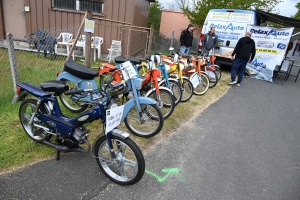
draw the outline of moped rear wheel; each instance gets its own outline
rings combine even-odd
[[[209,87],[210,88],[212,88],[216,86],[218,82],[218,77],[215,71],[208,70],[204,73],[206,73],[209,79],[210,84]]]
[[[116,155],[116,158],[112,158],[106,137],[102,137],[96,141],[95,146],[94,152],[98,165],[103,172],[109,179],[118,184],[125,185],[131,185],[137,183],[143,177],[145,169],[145,163],[143,155],[141,151],[137,145],[129,138],[124,138],[121,136],[113,134],[111,137],[111,141],[113,146],[113,149]]]
[[[159,133],[161,130],[163,126],[164,122],[164,118],[161,111],[157,105],[155,104],[140,104],[141,108],[141,113],[139,113],[137,107],[133,106],[129,111],[124,121],[126,126],[130,132],[137,136],[147,138],[152,137]]]
[[[79,100],[78,99],[78,94],[70,95],[65,95],[64,93],[60,95],[59,98],[63,105],[69,110],[75,113],[80,113],[87,109],[88,106],[89,105]],[[66,84],[69,85],[69,90],[77,90],[78,88],[76,83],[69,81],[65,81]]]
[[[21,104],[19,108],[19,118],[22,126],[29,138],[36,142],[41,143],[45,140],[50,140],[52,136],[51,134],[48,134],[42,129],[29,124],[30,120],[34,113],[37,105],[37,100],[33,99],[25,99]],[[35,117],[33,121],[33,123],[38,125],[48,127],[36,117]],[[42,113],[46,114],[48,113],[43,103],[37,113]]]
[[[154,90],[147,95],[147,97],[151,98],[156,101],[157,101],[158,104],[157,104],[161,111],[163,115],[164,119],[166,119],[173,113],[175,106],[175,102],[174,97],[172,94],[172,93],[165,89],[159,89],[160,93],[160,100],[158,99],[158,95],[156,94],[156,90]]]

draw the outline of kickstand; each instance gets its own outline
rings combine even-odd
[[[60,150],[57,150],[57,155],[56,159],[57,161],[60,160]]]

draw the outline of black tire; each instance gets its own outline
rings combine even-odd
[[[216,74],[217,74],[218,80],[219,81],[220,80],[222,76],[222,72],[220,68],[220,66],[216,65],[214,65]]]
[[[208,75],[209,81],[209,88],[212,88],[216,86],[218,82],[217,73],[215,71],[207,70],[206,73],[207,77]]]
[[[182,92],[180,84],[177,81],[169,80],[170,85],[169,87],[166,83],[166,81],[160,86],[163,86],[169,88],[173,93],[174,98],[175,102],[175,106],[180,103],[180,102],[182,98],[182,93],[184,92]]]
[[[43,132],[36,136],[34,136],[34,132],[40,130],[40,128],[33,127],[33,125],[30,125],[28,124],[34,112],[37,105],[37,100],[33,99],[25,99],[21,104],[19,108],[19,118],[22,126],[29,138],[38,143],[42,143],[45,139],[47,141],[51,139],[52,135],[45,132]],[[46,114],[48,113],[44,105],[45,104],[42,104],[38,112]],[[35,123],[42,126],[43,126],[47,127],[35,117],[34,122]]]
[[[182,97],[180,102],[186,102],[190,100],[193,95],[194,89],[194,88],[190,80],[186,79],[183,78],[183,83],[180,83],[180,80],[179,82],[181,86],[183,92],[182,93]]]
[[[163,115],[164,119],[166,119],[173,113],[175,106],[175,102],[174,97],[172,94],[172,93],[165,89],[161,89],[160,87],[160,98],[161,102],[160,103],[157,99],[156,90],[154,90],[147,95],[147,97],[151,98],[156,101],[157,101],[157,104],[161,111]]]
[[[106,73],[105,73],[101,75],[100,76],[99,82],[100,88],[103,92],[104,91],[106,84],[105,86],[105,82],[111,80],[112,74]]]
[[[157,105],[155,104],[140,104],[140,105],[142,109],[142,115],[140,120],[139,115],[137,108],[134,105],[129,111],[124,121],[126,126],[130,132],[137,136],[141,137],[146,138],[152,137],[159,133],[163,127],[164,122],[164,118],[161,111]],[[148,132],[148,129],[154,129],[152,130]]]
[[[76,113],[80,113],[87,109],[88,106],[89,105],[79,100],[78,102],[77,100],[78,94],[70,95],[65,95],[64,93],[60,95],[59,94],[59,98],[62,103],[64,106],[65,107],[72,112]],[[76,83],[67,80],[63,80],[65,81],[65,84],[69,85],[69,90],[77,90],[78,88]]]
[[[199,74],[196,74],[196,75],[199,79],[199,83],[194,89],[194,94],[197,95],[201,95],[205,94],[208,90],[209,86],[209,80],[207,76],[208,75],[206,75],[202,73],[202,75],[201,73],[199,77]]]
[[[95,144],[94,155],[95,153],[97,163],[102,171],[109,179],[118,184],[125,185],[131,185],[137,183],[143,177],[145,169],[145,163],[143,155],[141,151],[137,145],[129,138],[124,138],[116,134],[112,134],[111,138],[113,145],[114,149],[118,159],[112,159],[111,156],[106,138],[107,137],[102,137],[97,140]],[[126,171],[123,175],[121,171]]]

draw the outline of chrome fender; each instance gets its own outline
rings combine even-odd
[[[169,88],[161,86],[159,86],[159,89],[164,89],[168,91],[173,95],[173,93]],[[145,95],[147,98],[149,94],[153,91],[155,91],[155,88],[151,88]]]
[[[79,89],[91,89],[91,86],[93,90],[97,90],[98,88],[97,84],[95,80],[96,79],[81,79],[67,72],[63,72],[59,74],[59,76],[55,79],[58,80],[65,80],[73,82],[77,84]]]
[[[130,99],[129,101],[124,104],[124,107],[122,119],[121,121],[123,122],[128,113],[131,108],[135,106],[135,104],[136,104],[134,99]],[[146,104],[153,105],[151,104],[156,104],[158,103],[154,100],[150,98],[146,97],[137,97],[140,104]]]
[[[159,86],[160,86],[164,83],[165,83],[166,80],[165,79],[159,82]],[[173,78],[168,78],[169,81],[174,81],[178,82],[178,80]]]

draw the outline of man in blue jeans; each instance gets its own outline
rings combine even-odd
[[[192,45],[193,38],[193,34],[194,26],[193,24],[189,24],[187,28],[188,29],[183,30],[180,37],[180,41],[181,45],[180,50],[180,55],[184,54],[182,53],[188,54]]]
[[[247,63],[251,64],[256,54],[255,43],[253,39],[251,39],[252,32],[246,32],[245,37],[240,38],[232,54],[231,58],[233,62],[231,70],[231,80],[228,85],[232,85],[237,83],[237,86],[240,86],[246,67]],[[236,75],[238,71],[238,80],[236,83]]]

